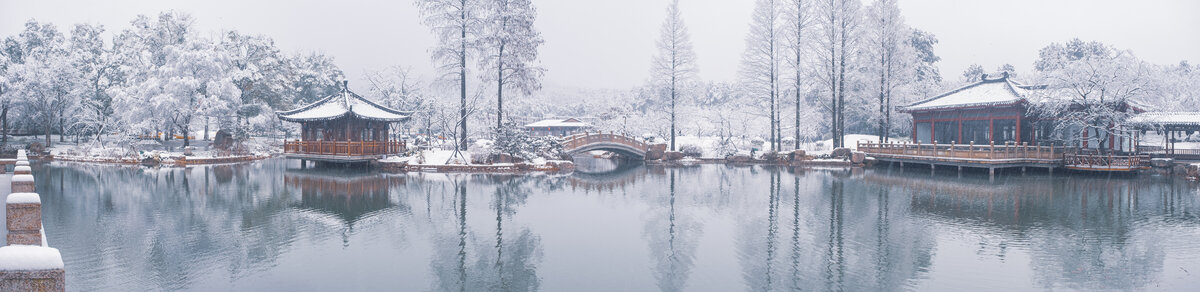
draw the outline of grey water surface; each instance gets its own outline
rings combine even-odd
[[[1168,176],[1095,176],[1055,173],[1002,173],[992,182],[982,173],[930,173],[927,168],[826,170],[710,165],[676,168],[646,166],[600,167],[608,172],[561,175],[386,174],[370,170],[337,168],[301,169],[297,161],[273,159],[248,164],[163,168],[47,163],[34,164],[49,244],[63,252],[69,291],[221,290],[256,291],[745,291],[784,290],[839,291],[915,290],[928,291],[1115,290],[1197,291],[1200,287],[1200,186]]]

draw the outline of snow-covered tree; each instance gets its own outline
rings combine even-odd
[[[768,145],[772,151],[779,151],[781,144],[779,134],[778,102],[779,80],[780,76],[779,67],[782,57],[780,51],[783,34],[780,28],[780,18],[781,10],[776,0],[757,0],[751,19],[750,29],[746,38],[746,50],[743,56],[741,73],[749,91],[754,96],[767,98],[770,125]]]
[[[859,0],[820,0],[816,2],[817,20],[821,36],[816,50],[820,72],[819,79],[823,82],[830,97],[831,129],[834,147],[844,147],[846,98],[848,88],[853,82],[848,80],[856,68],[857,60],[854,59],[857,54],[858,34],[861,16],[860,8],[861,4]]]
[[[15,64],[9,66],[7,74],[12,86],[9,96],[16,97],[14,101],[22,105],[26,114],[45,136],[45,146],[51,146],[50,136],[61,123],[59,117],[80,95],[80,71],[73,63],[67,50],[66,39],[54,25],[32,20],[26,23],[26,29],[15,39],[9,39],[13,45],[6,49],[6,53],[15,58]]]
[[[538,49],[544,42],[539,31],[533,26],[538,13],[530,0],[483,0],[487,15],[483,22],[485,34],[482,40],[485,57],[481,60],[485,80],[495,80],[497,105],[496,109],[497,127],[503,127],[503,111],[505,89],[518,90],[519,94],[528,95],[541,88],[541,79],[545,70],[537,65]]]
[[[1120,50],[1097,42],[1085,43],[1076,39],[1064,45],[1055,43],[1043,49],[1036,64],[1040,72],[1039,80],[1046,85],[1046,90],[1036,91],[1042,101],[1030,110],[1037,115],[1055,118],[1055,132],[1064,134],[1068,137],[1079,137],[1086,131],[1099,142],[1099,149],[1110,149],[1109,136],[1121,136],[1125,121],[1132,113],[1128,106],[1138,104],[1141,100],[1154,95],[1157,90],[1151,66],[1135,57],[1131,52]]]
[[[235,132],[246,132],[251,129],[262,130],[270,129],[277,124],[275,116],[271,113],[271,109],[284,107],[290,103],[288,95],[292,81],[289,74],[288,60],[275,45],[271,37],[246,35],[233,31],[227,31],[220,41],[219,50],[228,55],[232,68],[229,76],[240,91],[240,96],[233,100],[233,105],[227,108],[233,111],[218,111],[204,117],[204,130],[203,139],[208,140],[210,118],[217,118],[220,126],[236,128]]]
[[[119,39],[126,41],[124,49],[125,62],[131,66],[142,66],[117,95],[119,100],[117,109],[128,123],[138,129],[151,131],[165,127],[168,131],[177,130],[183,132],[184,146],[190,145],[191,126],[197,116],[214,116],[233,112],[241,92],[233,82],[232,60],[227,53],[210,40],[198,37],[192,31],[193,21],[190,15],[168,12],[159,15],[156,21],[143,16],[134,21],[134,29],[126,31]],[[150,51],[143,54],[137,50]]]
[[[908,40],[912,30],[905,24],[896,0],[876,0],[868,9],[866,25],[868,34],[865,43],[865,50],[871,59],[866,65],[871,75],[873,91],[878,98],[878,115],[873,118],[878,124],[877,134],[881,143],[886,142],[891,131],[893,106],[892,101],[893,96],[900,87],[910,83],[915,69],[915,61],[910,44]]]
[[[939,42],[935,35],[918,29],[913,29],[912,33],[908,41],[914,51],[917,62],[915,65],[915,90],[918,93],[914,95],[922,98],[931,96],[940,92],[942,77],[940,71],[936,65],[941,59],[934,51],[934,46]],[[899,125],[904,125],[907,123],[899,123]]]
[[[964,84],[965,83],[972,83],[980,81],[982,74],[986,73],[982,66],[978,64],[971,64],[962,74]]]
[[[1006,63],[1000,66],[996,69],[996,73],[997,72],[1007,73],[1010,78],[1017,78],[1017,73],[1015,68],[1016,67],[1011,64]]]
[[[678,0],[674,0],[668,7],[667,16],[660,30],[660,38],[657,43],[658,51],[653,60],[651,78],[654,85],[669,100],[670,128],[670,151],[676,151],[677,124],[676,120],[677,116],[676,108],[681,95],[686,94],[693,84],[697,70],[695,54],[693,50],[688,29],[681,17]]]
[[[481,34],[485,31],[483,18],[486,7],[483,0],[417,0],[416,3],[424,18],[424,23],[429,26],[439,41],[432,50],[432,58],[437,63],[443,81],[457,83],[460,98],[459,111],[459,120],[456,126],[460,132],[455,136],[458,141],[458,149],[465,150],[468,146],[468,116],[467,91],[468,59],[479,54]]]
[[[77,24],[71,32],[69,52],[76,67],[79,71],[81,78],[82,93],[68,126],[74,133],[95,135],[96,142],[102,142],[102,136],[118,126],[118,120],[114,117],[113,98],[107,91],[122,81],[121,73],[111,48],[106,45],[102,37],[105,30],[101,25]]]
[[[278,109],[289,109],[314,102],[320,99],[341,91],[341,81],[346,79],[344,72],[335,64],[333,58],[322,53],[305,53],[288,59],[288,75],[291,80],[290,104]]]
[[[785,38],[786,42],[782,46],[786,52],[787,66],[791,75],[791,93],[795,95],[794,132],[794,138],[795,148],[800,148],[800,141],[804,108],[809,107],[804,100],[807,76],[806,65],[811,58],[808,53],[811,46],[808,34],[811,17],[810,0],[785,0],[783,12]]]

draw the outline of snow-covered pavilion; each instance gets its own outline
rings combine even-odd
[[[408,121],[412,113],[391,109],[380,105],[350,91],[347,86],[349,82],[343,81],[342,91],[324,98],[313,103],[293,110],[276,112],[277,116],[284,121],[299,123],[301,127],[299,140],[285,141],[284,150],[287,157],[300,159],[333,162],[363,162],[381,158],[389,154],[398,154],[404,151],[405,145],[403,141],[391,141],[389,133],[392,123]]]
[[[983,74],[979,81],[900,108],[900,112],[913,114],[913,141],[925,144],[968,144],[985,145],[990,143],[1001,144],[1011,142],[1019,144],[1026,143],[1033,145],[1071,140],[1079,142],[1079,146],[1086,148],[1095,148],[1101,145],[1110,145],[1111,149],[1119,151],[1133,151],[1136,147],[1136,140],[1122,135],[1102,135],[1095,129],[1080,131],[1083,135],[1076,137],[1061,137],[1054,139],[1055,117],[1039,117],[1031,114],[1028,108],[1044,101],[1046,94],[1032,94],[1040,90],[1045,90],[1045,86],[1035,85],[1024,85],[1013,81],[1006,72],[1001,74]],[[1135,114],[1145,112],[1141,107],[1130,103],[1123,107]],[[1107,143],[1100,143],[1096,137],[1108,137]]]
[[[1141,130],[1145,130],[1154,131],[1162,134],[1164,140],[1161,153],[1170,157],[1196,159],[1200,159],[1200,150],[1192,149],[1176,149],[1176,143],[1196,132],[1200,132],[1200,112],[1148,112],[1135,115],[1128,120],[1129,124]]]
[[[533,136],[564,136],[592,128],[592,125],[575,118],[569,118],[565,119],[549,119],[536,122],[525,125],[525,127]]]

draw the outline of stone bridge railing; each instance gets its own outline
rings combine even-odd
[[[65,277],[64,264],[60,253],[57,249],[48,247],[42,223],[40,196],[36,193],[35,184],[26,154],[23,149],[18,153],[11,182],[12,193],[6,196],[6,246],[0,247],[0,291],[65,291]]]
[[[648,145],[635,138],[629,137],[622,135],[615,134],[611,132],[606,134],[601,132],[595,133],[591,133],[583,132],[564,137],[563,142],[564,150],[569,152],[597,143],[613,143],[630,147],[643,152],[647,150]]]

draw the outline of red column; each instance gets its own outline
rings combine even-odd
[[[1020,144],[1022,141],[1021,137],[1022,135],[1021,129],[1022,119],[1022,115],[1018,114],[1016,119],[1015,128],[1015,139],[1017,144]]]
[[[994,119],[989,118],[988,139],[990,143],[994,143],[994,139],[993,135],[994,131]]]
[[[963,144],[962,133],[962,124],[963,122],[961,118],[960,117],[957,121],[958,127],[958,131],[957,135],[958,137],[956,141],[960,144]]]

